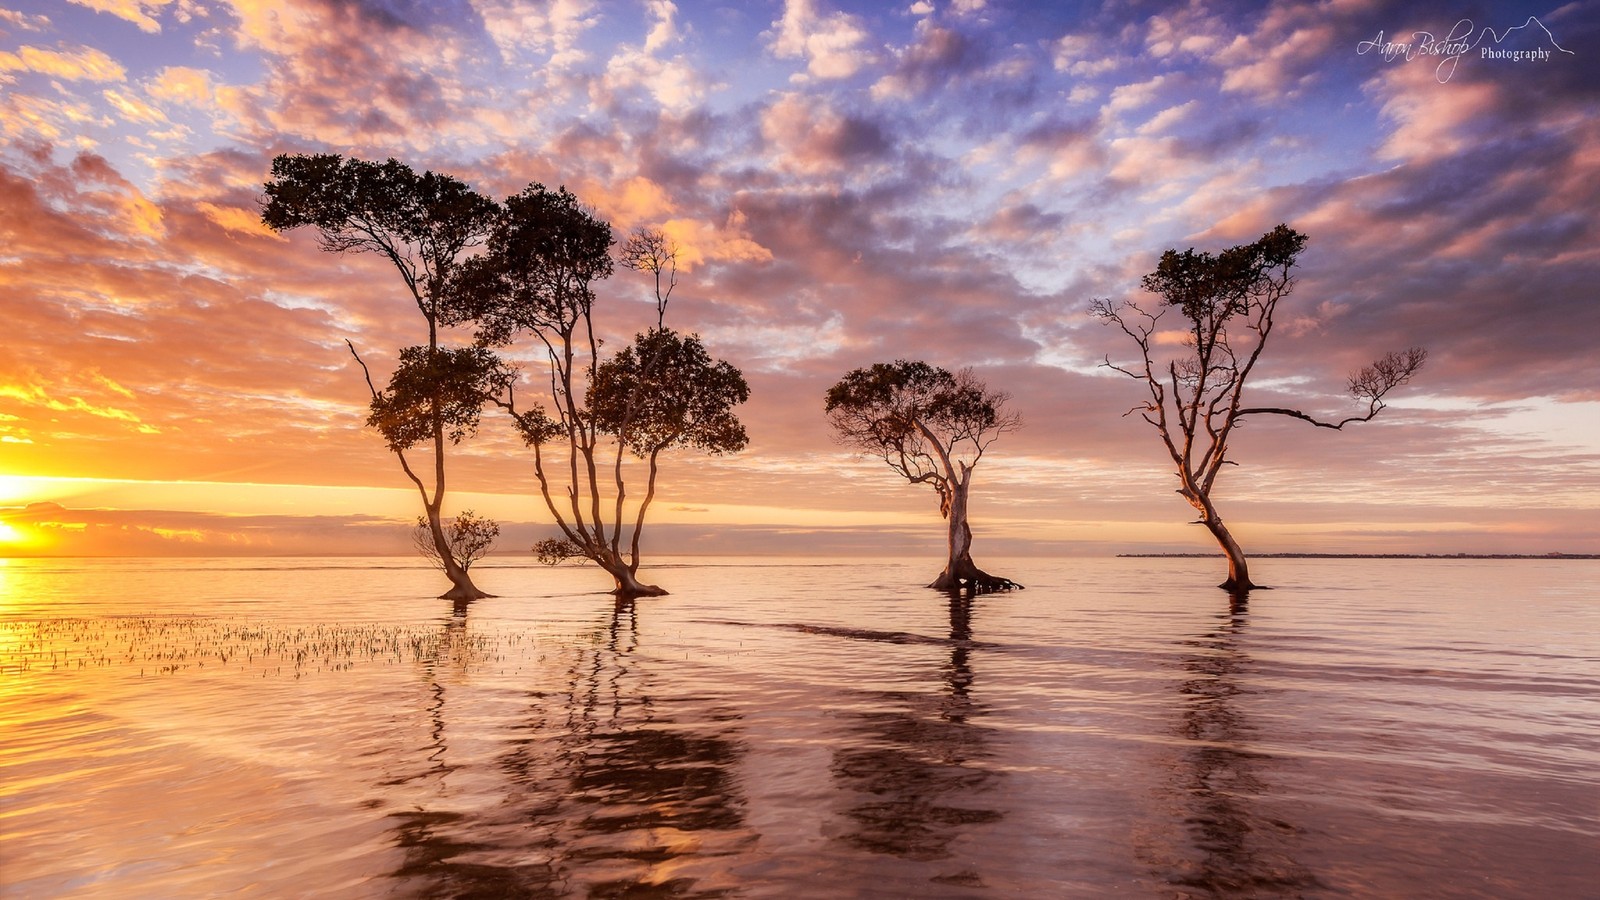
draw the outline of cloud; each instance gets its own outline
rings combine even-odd
[[[838,173],[883,159],[889,155],[892,144],[882,125],[869,119],[837,111],[823,99],[790,93],[781,96],[764,111],[761,120],[761,134],[775,152],[778,167],[806,174]]]
[[[1339,411],[1343,375],[1384,350],[1425,343],[1431,364],[1378,426],[1334,438],[1286,427],[1253,427],[1240,440],[1246,466],[1228,475],[1234,520],[1295,524],[1311,545],[1321,516],[1341,532],[1481,534],[1506,521],[1542,534],[1569,522],[1522,484],[1569,485],[1592,512],[1589,469],[1600,435],[1548,424],[1589,411],[1600,376],[1588,336],[1600,329],[1589,286],[1600,282],[1593,55],[1527,65],[1466,65],[1445,85],[1425,67],[1356,55],[1354,41],[1449,9],[1349,3],[1077,8],[917,4],[878,11],[797,1],[756,17],[740,6],[493,0],[472,5],[298,0],[275,4],[127,6],[166,28],[135,34],[132,18],[75,14],[86,26],[63,43],[44,17],[0,16],[1,254],[12,334],[0,376],[0,427],[8,470],[162,480],[203,472],[280,482],[405,486],[379,438],[363,427],[367,388],[343,341],[351,338],[379,379],[426,332],[389,262],[372,256],[325,254],[309,232],[269,233],[257,221],[262,182],[277,152],[337,152],[450,172],[499,197],[534,181],[570,187],[623,233],[639,224],[664,228],[682,247],[683,276],[670,316],[751,377],[751,451],[729,460],[672,459],[663,503],[724,513],[731,503],[862,516],[925,515],[935,545],[939,525],[926,497],[837,452],[820,413],[820,394],[848,368],[903,356],[978,370],[1014,396],[1029,425],[986,458],[981,490],[994,522],[1084,540],[1079,521],[1111,522],[1136,544],[1143,524],[1169,521],[1181,545],[1183,517],[1151,434],[1122,415],[1136,399],[1097,363],[1126,349],[1083,314],[1088,298],[1133,296],[1164,248],[1225,248],[1287,221],[1313,239],[1263,369],[1262,395]],[[500,420],[463,450],[453,483],[536,504],[526,455]],[[634,272],[597,285],[597,316],[610,347],[653,320]],[[1545,22],[1562,42],[1593,44],[1594,24],[1571,12]],[[174,534],[219,532],[225,523],[131,518]],[[829,547],[868,533],[845,522],[816,540]]]
[[[89,8],[98,12],[106,13],[134,24],[142,31],[149,33],[160,33],[161,25],[155,17],[164,9],[171,4],[173,0],[68,0],[73,4]]]
[[[1052,60],[1056,71],[1079,77],[1097,77],[1116,70],[1128,63],[1127,59],[1116,54],[1102,55],[1105,45],[1104,39],[1096,35],[1082,34],[1067,34],[1056,40],[1052,47]]]
[[[1041,161],[1047,165],[1049,177],[1059,180],[1081,175],[1090,176],[1097,173],[1107,158],[1107,147],[1097,139],[1099,127],[1091,120],[1063,120],[1052,117],[1027,130],[1016,135],[1016,146],[1017,159],[1022,162]]]
[[[51,25],[50,17],[39,14],[32,14],[6,9],[0,9],[0,27],[9,27],[31,32],[39,32],[46,31]]]
[[[37,502],[21,508],[0,508],[0,521],[20,538],[0,546],[0,552],[12,556],[269,556],[300,555],[325,556],[405,553],[409,546],[409,522],[364,515],[332,516],[233,516],[170,510],[73,509],[54,502]]]
[[[544,55],[552,67],[563,71],[582,62],[589,57],[578,45],[583,36],[601,20],[596,4],[587,0],[492,0],[477,5],[486,29],[506,61],[528,53]]]
[[[981,230],[989,239],[1013,244],[1050,243],[1066,222],[1065,215],[1047,212],[1033,203],[1019,202],[1003,208],[985,222]]]
[[[126,71],[122,65],[104,52],[96,48],[81,46],[74,48],[63,45],[57,51],[31,46],[22,46],[16,52],[0,51],[0,71],[30,72],[71,81],[120,82],[125,80]]]
[[[158,75],[146,83],[145,88],[150,97],[158,101],[193,107],[204,107],[210,105],[215,95],[212,75],[208,70],[177,66],[163,68]]]
[[[101,92],[103,96],[125,121],[136,123],[152,124],[166,121],[166,116],[161,110],[135,97],[109,89]]]
[[[1171,77],[1167,75],[1158,75],[1147,80],[1118,86],[1111,91],[1110,99],[1102,111],[1108,116],[1113,116],[1142,107],[1155,101],[1163,87]]]
[[[772,30],[767,35],[770,51],[780,59],[800,58],[806,60],[808,76],[825,80],[850,78],[873,60],[873,52],[864,46],[870,35],[857,17],[838,11],[820,13],[814,0],[785,0],[783,17],[772,23]]]
[[[981,67],[987,59],[987,52],[965,34],[952,28],[943,27],[925,19],[917,23],[915,43],[895,54],[893,71],[876,82],[872,88],[872,95],[879,100],[890,98],[909,99],[937,89],[949,89],[953,82]]]
[[[639,88],[646,90],[663,110],[682,112],[695,108],[706,94],[708,89],[704,76],[687,57],[661,58],[659,54],[680,40],[675,18],[677,7],[666,0],[652,0],[646,7],[654,20],[641,47],[624,45],[608,60],[603,86],[606,97]]]

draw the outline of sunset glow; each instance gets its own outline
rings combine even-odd
[[[321,252],[307,228],[278,234],[260,224],[262,188],[277,153],[329,152],[447,172],[498,198],[537,182],[567,186],[623,235],[639,225],[662,229],[682,250],[674,320],[749,378],[749,449],[730,458],[669,457],[653,515],[655,552],[935,553],[942,539],[936,497],[834,444],[821,411],[824,390],[850,368],[900,358],[977,371],[1025,420],[980,465],[971,510],[979,552],[1080,555],[1212,549],[1181,500],[1131,384],[1101,368],[1130,349],[1085,313],[1092,298],[1139,298],[1139,279],[1167,248],[1223,249],[1287,222],[1311,238],[1256,386],[1256,401],[1341,413],[1345,376],[1387,350],[1426,345],[1430,364],[1377,420],[1335,433],[1289,421],[1253,421],[1238,434],[1218,504],[1250,546],[1261,551],[1600,553],[1600,306],[1597,21],[1591,6],[1233,3],[1085,7],[1004,2],[536,3],[258,2],[72,3],[0,7],[0,301],[8,331],[0,361],[0,555],[406,553],[419,499],[366,421],[367,388],[346,339],[386,378],[398,348],[421,340],[414,310],[385,260]],[[507,525],[501,551],[518,552],[551,529],[526,450],[502,417],[491,415],[452,461],[450,511],[474,509]],[[653,323],[642,276],[621,269],[599,287],[598,316],[610,348]],[[1484,49],[1547,51],[1535,58],[1393,54],[1363,42],[1449,28],[1468,16]],[[527,344],[512,351],[533,386],[543,373]],[[1155,343],[1178,348],[1183,332],[1163,328]]]

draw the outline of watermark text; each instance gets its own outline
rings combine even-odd
[[[1420,57],[1437,59],[1434,75],[1440,84],[1450,82],[1463,58],[1478,50],[1478,58],[1518,62],[1544,62],[1550,60],[1555,52],[1573,55],[1573,51],[1567,50],[1559,45],[1546,27],[1535,17],[1530,16],[1522,25],[1509,27],[1500,32],[1490,27],[1477,28],[1471,19],[1462,18],[1443,37],[1427,31],[1413,31],[1407,40],[1390,40],[1384,31],[1379,31],[1375,38],[1358,43],[1356,50],[1358,55],[1376,54],[1386,62],[1401,60],[1409,62]],[[1552,49],[1500,49],[1499,45],[1527,29],[1536,39],[1541,33]]]

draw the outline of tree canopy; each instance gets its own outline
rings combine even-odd
[[[495,354],[483,348],[470,347],[451,349],[416,346],[401,348],[399,364],[385,389],[374,393],[367,424],[379,431],[392,451],[403,451],[431,440],[441,428],[446,440],[455,445],[477,433],[486,398],[502,392],[510,384],[513,374]]]
[[[491,550],[500,533],[500,525],[492,519],[479,516],[470,508],[452,519],[444,528],[447,545],[456,564],[463,570],[468,570]],[[417,518],[412,535],[413,545],[421,555],[442,570],[444,561],[432,534],[431,526],[426,516]]]
[[[740,371],[726,361],[713,361],[697,335],[681,336],[670,329],[656,328],[636,336],[634,343],[598,365],[588,388],[587,405],[600,431],[619,437],[638,458],[676,447],[692,448],[715,456],[744,450],[749,438],[733,407],[748,401],[750,390]]]
[[[881,457],[890,468],[911,482],[931,484],[941,497],[941,509],[947,511],[955,482],[960,479],[955,464],[975,465],[996,438],[1020,425],[1020,418],[1003,410],[1010,395],[988,389],[967,370],[956,373],[918,361],[896,360],[850,371],[827,391],[824,408],[837,439],[846,445]]]
[[[499,205],[454,177],[429,171],[419,174],[394,158],[381,163],[329,154],[286,154],[274,158],[262,213],[262,223],[279,232],[307,225],[316,229],[320,248],[330,252],[367,252],[381,254],[395,266],[428,323],[449,324],[460,321],[463,313],[447,304],[457,261],[463,252],[482,243],[499,215]]]
[[[451,307],[460,309],[475,329],[480,345],[504,346],[523,334],[533,334],[552,348],[571,335],[591,312],[595,297],[591,284],[610,276],[614,270],[610,251],[614,241],[609,224],[597,218],[563,187],[553,191],[536,182],[503,202],[503,212],[488,235],[484,252],[465,261]]]

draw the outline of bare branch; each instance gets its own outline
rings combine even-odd
[[[1340,430],[1347,424],[1370,421],[1387,406],[1382,400],[1391,389],[1408,383],[1426,361],[1427,353],[1424,348],[1413,346],[1404,351],[1392,351],[1348,377],[1348,389],[1351,396],[1368,401],[1368,409],[1364,415],[1347,417],[1337,422],[1322,421],[1300,410],[1274,407],[1257,407],[1238,410],[1236,417],[1257,414],[1281,415],[1305,421],[1317,427]]]
[[[639,228],[628,239],[619,253],[621,264],[630,269],[651,273],[655,280],[655,293],[658,315],[658,328],[664,327],[664,313],[676,283],[678,246],[660,230]]]
[[[363,371],[366,383],[373,398],[378,399],[379,393],[375,386],[371,376],[370,371],[355,349],[352,342],[347,338],[346,343],[353,357],[361,367]]]

